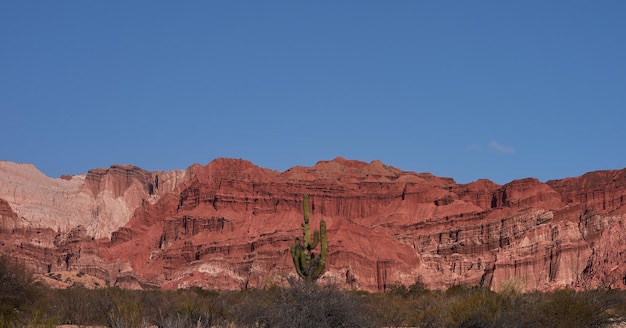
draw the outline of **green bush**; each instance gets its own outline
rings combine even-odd
[[[546,327],[553,327],[557,328],[562,327],[566,328],[589,327],[603,327],[608,325],[615,319],[615,315],[610,312],[611,303],[607,296],[606,291],[591,291],[579,292],[569,289],[565,289],[555,291],[551,293],[545,294],[540,297],[539,321]]]
[[[34,280],[31,272],[22,264],[3,254],[0,258],[0,328],[5,327],[23,327],[28,325],[35,324],[41,327],[53,327],[58,321],[54,315],[51,315],[49,294],[47,288]]]
[[[496,293],[485,288],[477,287],[454,287],[446,291],[446,302],[444,306],[447,316],[442,318],[444,325],[458,327],[489,327],[493,325],[504,310],[508,307],[507,300]]]
[[[362,296],[342,291],[332,286],[320,286],[295,280],[288,289],[275,287],[265,291],[257,290],[246,291],[244,300],[240,305],[236,313],[238,317],[237,322],[239,326],[248,327],[272,327],[283,328],[299,327],[303,328],[312,327],[367,327],[371,326],[372,321],[368,316],[362,303]]]
[[[549,293],[529,293],[525,294],[508,290],[499,294],[484,288],[467,286],[453,286],[444,292],[428,291],[420,293],[409,293],[409,289],[402,286],[392,286],[386,294],[373,294],[368,297],[368,309],[377,326],[400,327],[498,327],[511,328],[534,327],[607,327],[613,322],[625,319],[626,291],[594,291],[576,292],[572,290],[560,290]]]
[[[213,327],[223,325],[228,315],[228,307],[226,299],[227,292],[222,292],[203,290],[199,288],[194,288],[186,290],[154,292],[150,293],[152,301],[148,298],[143,301],[146,306],[146,311],[151,318],[155,318],[155,323],[160,327],[167,327],[172,328],[181,327]],[[158,297],[158,295],[164,296],[166,297]]]
[[[64,289],[54,290],[55,300],[56,298],[54,309],[57,313],[62,324],[74,324],[105,325],[108,321],[108,313],[112,310],[114,305],[112,295],[117,289],[99,289],[91,290],[79,285]],[[120,289],[117,293],[121,293]]]
[[[288,288],[273,287],[266,290],[251,289],[240,291],[209,291],[196,288],[173,291],[138,291],[109,288],[92,290],[77,286],[62,290],[45,288],[36,282],[25,267],[10,258],[0,256],[0,327],[53,327],[58,324],[94,325],[120,328],[157,326],[165,328],[194,327],[198,328],[217,327],[438,327],[446,328],[461,327],[497,327],[512,328],[535,327],[606,327],[626,319],[626,292],[615,290],[576,291],[567,289],[546,293],[521,293],[513,288],[497,293],[485,288],[466,286],[454,286],[445,291],[429,291],[420,282],[410,286],[392,285],[386,293],[371,293],[360,291],[344,291],[332,286],[320,286],[293,280]]]

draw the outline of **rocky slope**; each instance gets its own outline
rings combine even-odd
[[[367,163],[336,158],[330,161],[321,161],[312,167],[295,167],[284,172],[263,169],[243,160],[217,159],[205,166],[193,165],[185,171],[150,172],[131,166],[115,165],[108,169],[91,170],[85,175],[56,180],[46,177],[30,165],[0,162],[0,251],[21,259],[43,274],[71,271],[93,276],[108,284],[131,288],[179,288],[191,286],[225,289],[260,287],[281,284],[294,272],[288,250],[295,237],[301,235],[302,193],[311,195],[311,220],[314,227],[323,219],[327,222],[329,253],[327,269],[321,280],[350,288],[381,291],[396,283],[408,285],[420,280],[431,288],[444,288],[456,284],[484,285],[496,290],[511,282],[522,285],[526,290],[545,290],[564,286],[626,288],[626,241],[624,195],[626,191],[626,170],[591,172],[580,177],[542,182],[535,179],[521,179],[500,186],[486,179],[464,184],[425,173],[406,172],[377,161]]]

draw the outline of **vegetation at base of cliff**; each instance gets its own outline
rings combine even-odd
[[[484,288],[463,286],[454,286],[445,291],[430,291],[418,282],[411,286],[395,285],[388,287],[386,293],[371,293],[360,291],[344,291],[332,286],[322,286],[293,280],[288,288],[251,289],[240,291],[209,291],[197,288],[174,291],[137,291],[108,288],[90,290],[80,286],[59,290],[47,288],[34,281],[23,266],[8,257],[0,257],[0,327],[53,327],[59,324],[93,325],[119,328],[156,326],[170,328],[187,327],[411,327],[609,327],[613,324],[626,320],[626,291],[610,290],[594,290],[578,292],[567,289],[544,293],[519,293],[513,288],[497,293]]]
[[[608,327],[617,322],[626,320],[626,291],[608,290],[577,291],[565,289],[544,293],[520,293],[514,290],[507,290],[497,293],[485,288],[469,286],[454,286],[444,291],[429,291],[417,285],[409,288],[402,286],[394,286],[388,294],[372,294],[369,301],[371,314],[382,325],[392,327],[553,327],[566,327],[570,328],[583,327]]]

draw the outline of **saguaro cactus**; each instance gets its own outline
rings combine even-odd
[[[295,244],[291,246],[291,255],[298,275],[307,282],[314,282],[320,277],[325,267],[327,254],[326,222],[322,220],[320,223],[320,230],[315,230],[313,236],[313,240],[311,240],[309,221],[309,199],[306,193],[303,198],[304,204],[304,223],[302,224],[303,230],[303,238],[302,242],[299,237],[295,239]],[[320,254],[316,256],[312,251],[317,247],[318,243],[321,245]]]

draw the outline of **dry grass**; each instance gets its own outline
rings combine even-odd
[[[103,288],[107,286],[106,282],[101,279],[85,274],[79,271],[60,271],[58,272],[53,272],[46,274],[34,274],[34,279],[52,288],[61,289],[79,285],[89,289]]]

